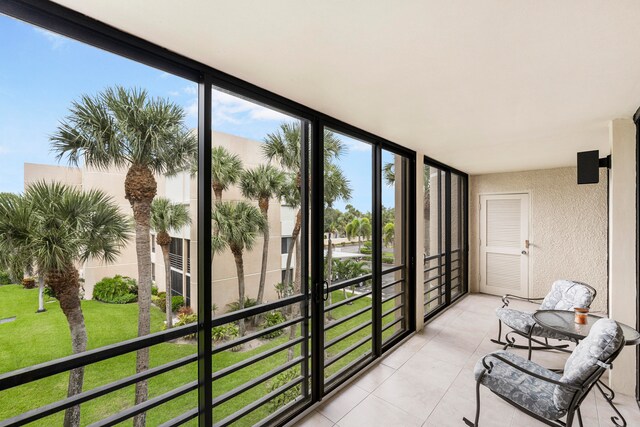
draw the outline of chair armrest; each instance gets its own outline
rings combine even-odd
[[[540,301],[540,302],[544,300],[544,297],[532,298],[530,298],[522,297],[510,294],[507,294],[502,297],[503,307],[501,308],[504,308],[508,306],[510,301],[510,299],[523,301],[532,302],[536,302]]]
[[[582,390],[582,387],[573,384],[561,382],[538,374],[530,371],[506,359],[501,356],[494,354],[489,354],[484,356],[482,360],[483,365],[489,374],[495,365],[491,361],[487,362],[486,358],[494,358],[499,360],[504,363],[528,375],[541,380],[566,388],[572,391],[578,391]]]

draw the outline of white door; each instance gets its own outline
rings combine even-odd
[[[529,194],[496,194],[496,195],[480,195],[480,292],[497,295],[512,294],[528,298],[529,206]]]

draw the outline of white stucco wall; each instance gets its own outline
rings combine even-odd
[[[469,225],[470,271],[469,279],[471,290],[477,292],[479,288],[478,278],[479,266],[478,252],[479,246],[479,195],[494,193],[530,193],[529,295],[533,297],[545,296],[553,281],[562,278],[584,281],[597,289],[598,295],[591,309],[603,312],[607,311],[607,177],[605,169],[601,169],[599,184],[577,185],[576,167],[470,176],[470,221]]]

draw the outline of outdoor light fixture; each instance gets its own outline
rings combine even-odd
[[[577,152],[577,184],[595,184],[599,182],[599,168],[611,168],[611,154],[603,158],[599,158],[599,150],[591,150],[593,151]]]

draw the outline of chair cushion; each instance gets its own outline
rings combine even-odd
[[[490,357],[494,355],[498,355],[529,371],[554,380],[561,380],[559,375],[519,356],[505,351],[498,351],[489,354],[486,358],[486,363],[492,362],[494,366],[490,373],[485,373],[480,382],[495,393],[540,416],[550,420],[557,420],[564,416],[568,410],[556,407],[554,400],[555,385],[522,372],[497,359]],[[481,358],[476,364],[474,370],[475,380],[479,379],[482,373],[486,371]]]
[[[522,333],[527,336],[533,326],[532,336],[559,339],[566,339],[566,336],[560,334],[544,328],[537,324],[530,313],[508,308],[497,308],[496,313],[497,317],[505,324],[513,329]]]
[[[572,384],[583,384],[599,367],[597,361],[603,362],[607,361],[624,342],[623,330],[619,326],[614,320],[604,318],[597,321],[592,327],[588,336],[581,341],[567,360],[564,369],[564,373],[560,381]],[[554,394],[554,401],[556,406],[564,409],[568,408],[575,393],[559,386],[558,386]],[[600,375],[605,371],[601,368],[602,371]]]
[[[544,299],[540,307],[541,310],[572,310],[577,307],[580,308],[586,308],[590,306],[593,300],[593,295],[589,288],[580,283],[567,280],[557,280],[552,285],[551,290]]]

